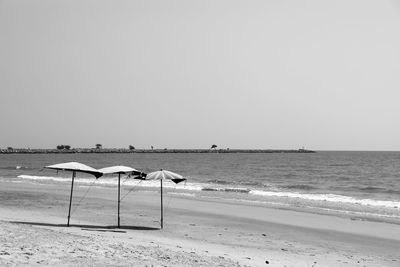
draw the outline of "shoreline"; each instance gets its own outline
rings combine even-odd
[[[115,265],[133,265],[133,258],[128,257],[134,250],[136,263],[140,266],[161,264],[167,266],[267,266],[265,260],[272,266],[398,266],[400,258],[397,252],[400,242],[400,225],[354,220],[327,215],[313,214],[297,211],[261,207],[247,204],[213,200],[195,199],[182,196],[169,195],[165,202],[165,230],[159,230],[159,196],[157,192],[135,191],[121,202],[121,222],[124,228],[116,229],[116,188],[97,188],[91,192],[80,202],[87,188],[77,186],[73,199],[71,222],[75,227],[63,227],[66,221],[69,190],[69,185],[11,183],[1,182],[0,191],[0,225],[11,234],[19,233],[23,238],[18,241],[3,235],[2,242],[9,248],[6,256],[0,254],[0,263],[34,264],[38,257],[31,255],[28,259],[21,249],[10,249],[16,246],[40,248],[35,253],[43,260],[45,265],[57,264],[62,265],[76,264],[99,263]],[[38,239],[56,243],[52,248],[52,254],[47,254],[43,249],[45,243],[36,244]],[[71,254],[65,254],[67,241],[74,244],[75,252]],[[28,235],[33,231],[37,237],[32,241]],[[104,255],[104,251],[116,253],[113,257]],[[51,263],[50,256],[60,261]],[[82,258],[73,257],[77,252]],[[89,250],[83,253],[80,249]]]
[[[326,199],[322,198],[325,194],[308,192],[295,194],[288,192],[262,191],[248,187],[232,186],[194,182],[188,182],[188,184],[183,184],[177,185],[173,183],[164,183],[164,187],[177,197],[186,195],[190,198],[207,199],[215,199],[221,202],[230,201],[240,204],[287,210],[299,211],[324,215],[329,215],[356,220],[362,220],[395,224],[400,224],[400,211],[397,207],[398,204],[389,203],[389,204],[397,205],[393,207],[379,206],[363,203],[367,201],[389,202],[390,201],[352,198],[350,204],[348,199],[344,199],[346,202],[341,202],[336,198],[340,197],[345,198],[350,196],[338,195],[332,200],[333,195]],[[70,181],[70,177],[35,176],[25,175],[19,175],[19,182],[37,184],[60,184],[69,185]],[[76,178],[75,183],[80,186],[85,187],[89,187],[94,186],[98,188],[109,189],[117,186],[117,182],[116,178],[108,177],[110,178],[96,180],[96,184],[92,178]],[[150,191],[154,192],[159,190],[159,183],[153,181],[145,184],[140,181],[134,180],[126,181],[125,179],[123,183],[124,188],[129,188],[129,190]],[[12,180],[7,180],[11,182],[17,182]]]

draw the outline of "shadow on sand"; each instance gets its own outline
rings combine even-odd
[[[81,230],[91,231],[112,232],[126,233],[127,232],[122,230],[160,230],[160,228],[151,227],[139,226],[120,226],[119,228],[115,225],[101,226],[103,225],[90,225],[70,224],[69,227],[71,227],[81,228]],[[36,226],[61,227],[68,227],[66,224],[43,223],[39,222],[19,221],[18,221],[10,221],[10,223],[31,225]]]

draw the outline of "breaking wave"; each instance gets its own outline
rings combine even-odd
[[[308,200],[315,201],[323,201],[339,203],[355,204],[358,205],[380,207],[393,208],[400,209],[400,201],[377,200],[367,199],[358,199],[353,197],[333,194],[308,194],[293,192],[278,192],[255,190],[251,190],[250,194],[269,197],[277,197],[292,198]]]
[[[97,179],[89,177],[78,177],[73,181],[77,184],[85,185],[94,184],[104,186],[116,186],[118,183],[118,178],[115,177],[111,178],[101,178]],[[71,177],[68,178],[64,177],[40,176],[23,175],[19,175],[18,178],[42,182],[58,182],[71,183]],[[131,179],[127,179],[121,177],[121,185],[126,186],[154,187],[160,187],[160,181],[156,180],[143,181],[130,178]],[[184,183],[176,184],[170,181],[166,181],[163,183],[163,187],[190,190],[201,191],[202,187],[195,184],[186,184]]]
[[[223,192],[227,192],[244,193],[248,193],[252,190],[245,188],[219,188],[205,187],[200,190],[204,191],[208,191]]]
[[[327,202],[341,204],[350,204],[355,205],[376,207],[400,209],[400,201],[381,200],[371,199],[359,199],[349,196],[334,194],[303,193],[279,190],[275,191],[257,190],[244,187],[230,187],[223,185],[219,185],[203,183],[182,183],[176,184],[167,181],[163,183],[163,187],[171,188],[181,190],[226,193],[236,193],[247,194],[255,196],[268,198],[291,199],[310,201]],[[86,185],[94,183],[98,186],[116,186],[118,182],[117,178],[101,178],[97,179],[88,177],[82,178],[75,178],[76,184]],[[17,178],[43,182],[57,182],[70,183],[72,178],[59,177],[39,176],[21,175]],[[123,186],[127,186],[152,187],[156,188],[160,187],[160,181],[155,180],[145,181],[121,178],[121,182]],[[289,188],[292,189],[313,189],[302,185],[295,185]]]

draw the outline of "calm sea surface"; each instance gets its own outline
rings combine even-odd
[[[197,154],[40,154],[33,155],[19,154],[0,155],[0,179],[17,182],[42,183],[65,183],[70,181],[70,174],[41,169],[44,166],[62,162],[77,161],[98,168],[116,165],[127,165],[145,172],[157,170],[161,168],[177,172],[188,178],[187,183],[176,185],[167,182],[171,194],[182,194],[191,197],[231,199],[259,205],[266,204],[289,208],[304,208],[319,212],[333,213],[400,223],[400,152],[319,152],[311,154],[227,154],[223,153]],[[159,183],[151,182],[141,182],[128,178],[124,183],[126,187],[138,187],[142,190],[156,189]],[[97,186],[115,186],[116,178],[106,177],[95,181]],[[94,182],[94,178],[78,174],[77,185],[86,186]]]

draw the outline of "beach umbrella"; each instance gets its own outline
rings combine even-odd
[[[47,166],[43,168],[58,170],[67,171],[72,171],[72,179],[71,188],[70,199],[68,217],[67,226],[69,226],[72,200],[73,190],[74,180],[76,176],[76,172],[80,172],[89,174],[93,175],[97,178],[96,179],[102,176],[104,174],[91,167],[81,163],[75,162],[69,162],[67,163],[63,163]]]
[[[161,225],[161,230],[163,227],[163,180],[167,179],[171,180],[175,183],[177,184],[181,182],[187,180],[182,175],[169,171],[160,169],[162,170],[149,173],[145,176],[146,180],[160,180],[161,201],[161,221],[160,219]]]
[[[120,226],[120,182],[121,174],[126,174],[141,175],[143,174],[139,171],[133,168],[125,166],[111,166],[113,167],[108,167],[100,169],[99,170],[101,173],[106,174],[118,174],[118,229]]]

